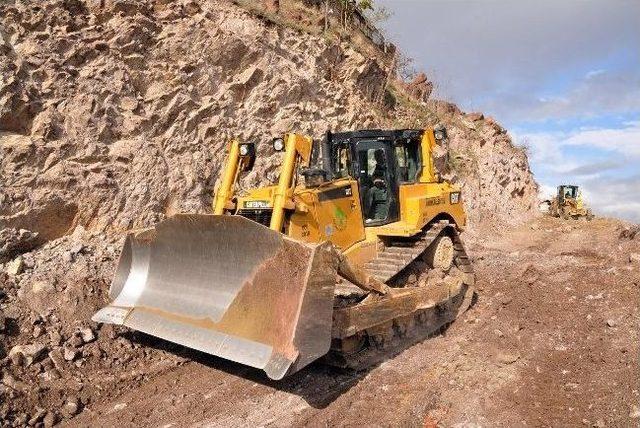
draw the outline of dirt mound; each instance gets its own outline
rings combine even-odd
[[[630,226],[621,226],[619,229],[619,238],[622,240],[634,240],[640,238],[640,226],[636,225],[632,225]]]
[[[36,423],[47,419],[56,421],[73,416],[98,397],[106,397],[137,385],[148,374],[179,363],[181,359],[175,355],[146,348],[160,341],[110,326],[101,326],[91,322],[90,317],[104,303],[121,242],[104,234],[87,232],[79,226],[72,234],[48,243],[36,251],[23,254],[18,259],[16,275],[0,272],[1,295],[0,324],[0,352],[2,372],[0,419],[13,422],[17,426]]]

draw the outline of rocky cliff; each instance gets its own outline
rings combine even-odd
[[[324,131],[382,127],[422,127],[444,122],[451,136],[449,148],[439,153],[440,172],[462,184],[472,227],[482,223],[497,225],[522,221],[535,212],[537,187],[529,170],[526,154],[514,146],[503,127],[479,114],[465,114],[449,103],[425,100],[425,91],[417,98],[390,79],[384,62],[343,40],[308,33],[255,16],[228,1],[47,0],[40,2],[21,1],[0,3],[0,232],[1,294],[0,329],[4,390],[0,418],[25,422],[65,416],[60,407],[69,405],[71,416],[102,388],[114,387],[115,380],[93,383],[90,374],[118,365],[129,370],[162,359],[108,330],[93,331],[88,316],[103,302],[124,231],[147,226],[177,212],[208,212],[228,139],[262,142],[289,130],[319,137]],[[256,168],[244,181],[254,184],[276,178],[278,158],[267,144],[261,144]],[[63,391],[70,379],[80,385],[73,397],[25,388],[27,384],[40,382],[48,390]],[[48,413],[25,412],[37,405],[58,410]]]
[[[499,125],[483,119],[469,120],[455,108],[431,109],[435,114],[410,124],[411,111],[375,101],[382,99],[387,72],[374,58],[365,57],[351,46],[259,20],[227,2],[103,2],[53,1],[2,6],[2,87],[0,91],[1,172],[0,217],[3,226],[39,233],[42,242],[62,236],[79,225],[91,230],[121,231],[150,224],[177,211],[206,211],[210,205],[212,189],[223,160],[225,143],[233,136],[249,141],[265,141],[289,129],[318,136],[327,130],[393,126],[426,126],[442,120],[451,128],[452,146],[464,183],[472,220],[484,218],[478,210],[501,207],[506,219],[530,210],[536,192],[524,154],[515,148]],[[275,163],[267,145],[262,146],[255,176]],[[410,109],[429,109],[419,104]]]

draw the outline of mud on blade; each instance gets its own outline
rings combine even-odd
[[[127,236],[110,292],[111,304],[97,312],[92,319],[97,322],[120,324],[195,349],[264,370],[270,378],[279,379],[298,370],[326,353],[330,347],[335,270],[332,265],[330,244],[310,245],[295,241],[241,216],[179,215],[161,222],[155,228]]]

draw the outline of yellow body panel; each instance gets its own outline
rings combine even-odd
[[[432,153],[436,143],[433,132],[429,131],[430,132],[424,132],[422,138],[421,142],[422,166],[422,170],[419,179],[420,183],[431,183],[436,182],[435,171]]]
[[[318,243],[329,241],[339,248],[351,262],[361,266],[376,257],[381,238],[395,236],[410,237],[423,231],[426,225],[438,217],[454,222],[460,230],[467,224],[459,186],[437,181],[431,154],[436,143],[433,132],[424,132],[421,142],[423,165],[417,183],[400,185],[398,194],[399,210],[399,220],[385,225],[365,227],[358,182],[352,178],[338,178],[317,187],[308,188],[301,185],[291,189],[296,152],[300,154],[305,165],[309,162],[310,140],[291,133],[285,137],[286,148],[283,169],[278,185],[254,189],[247,196],[237,197],[237,209],[270,209],[274,212],[269,228],[281,231],[292,238],[306,243]]]
[[[296,206],[304,207],[302,211],[298,210],[291,215],[287,234],[291,237],[305,242],[316,243],[326,241],[330,241],[343,251],[357,242],[362,241],[365,236],[357,182],[351,179],[340,179],[319,187],[296,193],[293,199]]]
[[[466,224],[466,218],[462,202],[460,187],[445,182],[440,183],[425,183],[402,185],[399,192],[401,220],[409,226],[416,230],[420,230],[432,220],[440,214],[445,213],[452,217],[456,224],[462,229]],[[458,194],[456,203],[452,203],[451,193]]]

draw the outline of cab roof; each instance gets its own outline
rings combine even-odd
[[[423,129],[401,129],[393,130],[371,129],[343,132],[327,133],[327,140],[331,143],[346,143],[355,142],[359,140],[366,139],[396,140],[403,139],[419,139],[422,135],[424,131]]]

